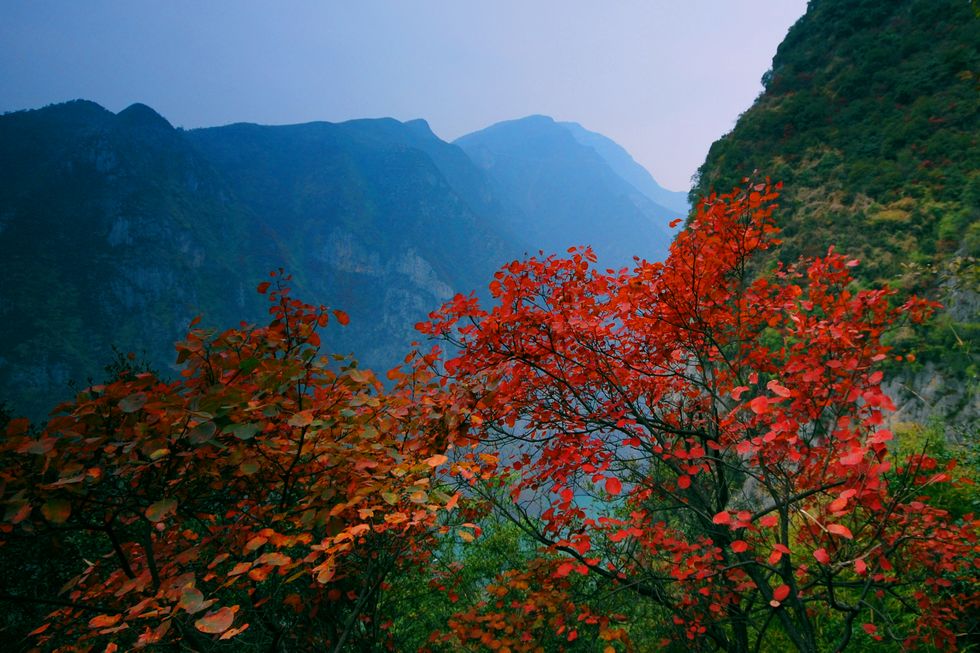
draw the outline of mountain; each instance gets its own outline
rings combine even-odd
[[[690,210],[687,192],[671,191],[660,186],[654,179],[648,170],[636,162],[626,149],[606,136],[586,129],[576,122],[562,122],[558,124],[568,130],[579,143],[593,149],[615,173],[642,193],[653,202],[673,212],[678,216],[686,216]]]
[[[219,175],[167,121],[144,105],[134,105],[116,115],[91,102],[79,101],[0,117],[0,257],[5,263],[0,293],[0,397],[32,415],[65,398],[68,380],[84,383],[89,376],[99,378],[101,366],[112,360],[111,344],[138,351],[146,348],[157,362],[172,359],[172,342],[198,312],[205,311],[213,321],[227,322],[237,315],[247,318],[260,316],[258,305],[249,305],[251,279],[240,271],[253,268],[248,257],[251,235],[241,217],[247,210],[228,193]],[[219,245],[230,241],[245,245],[231,249]]]
[[[667,224],[680,213],[657,204],[620,175],[594,147],[580,142],[569,128],[545,116],[530,116],[522,119],[502,122],[454,140],[488,176],[496,193],[504,203],[503,225],[513,237],[525,243],[529,251],[563,252],[570,246],[593,245],[601,264],[616,266],[631,264],[634,255],[654,261],[664,257],[671,238]]]
[[[548,119],[567,152],[547,164],[580,187],[568,198],[548,183],[537,186],[538,195],[510,196],[520,189],[500,184],[460,146],[437,139],[423,119],[405,122],[387,119],[277,126],[238,124],[188,131],[176,129],[152,109],[139,103],[115,114],[92,102],[78,101],[0,116],[0,256],[6,265],[0,291],[0,396],[17,412],[38,418],[69,393],[67,384],[101,380],[117,349],[140,353],[165,376],[175,373],[173,345],[197,314],[215,329],[265,318],[265,306],[253,288],[280,266],[292,274],[295,296],[349,312],[350,326],[325,331],[324,342],[330,351],[353,352],[364,365],[383,370],[400,362],[416,336],[411,326],[456,293],[483,289],[498,266],[540,247],[562,251],[570,244],[595,243],[601,251],[618,251],[623,262],[635,252],[615,240],[630,235],[637,254],[652,258],[664,254],[667,235],[654,220],[659,210],[597,156]],[[572,234],[576,240],[552,248],[561,239],[539,241],[534,234]],[[512,150],[516,161],[529,160],[548,152],[529,142],[530,154]],[[587,201],[587,214],[569,210],[569,201]]]
[[[889,283],[906,295],[913,292],[941,300],[946,307],[928,328],[916,330],[907,327],[891,337],[898,353],[914,353],[919,361],[902,367],[902,385],[894,389],[903,401],[902,419],[926,419],[933,414],[956,416],[966,424],[980,416],[977,387],[980,297],[976,260],[980,255],[980,105],[977,101],[980,49],[980,22],[968,3],[957,0],[811,0],[805,15],[790,29],[763,80],[765,90],[732,130],[712,146],[691,196],[729,189],[754,171],[785,183],[778,216],[784,242],[780,256],[785,261],[824,253],[831,244],[861,260],[856,272],[863,284]]]
[[[333,124],[323,122],[286,126],[233,125],[189,131],[186,139],[220,171],[231,193],[245,203],[254,215],[254,227],[262,236],[261,259],[289,269],[303,295],[322,303],[344,308],[351,316],[353,327],[335,335],[330,345],[355,353],[368,366],[390,368],[408,351],[412,325],[456,293],[485,287],[490,275],[518,249],[499,233],[493,220],[494,203],[482,175],[459,148],[439,140],[422,120],[403,124],[390,118]]]

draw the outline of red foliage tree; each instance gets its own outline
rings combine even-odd
[[[475,299],[458,296],[418,328],[448,340],[459,351],[444,364],[448,375],[480,397],[475,407],[484,446],[500,449],[499,477],[513,482],[512,501],[498,506],[537,540],[568,560],[553,573],[596,575],[662,608],[690,646],[747,652],[778,630],[798,651],[841,650],[858,634],[912,645],[926,640],[943,648],[954,647],[956,616],[977,606],[976,522],[971,515],[957,522],[925,501],[926,486],[951,482],[951,473],[924,454],[892,462],[883,416],[894,407],[881,388],[880,364],[889,354],[881,335],[904,319],[921,321],[932,307],[916,298],[894,308],[888,289],[855,290],[848,270],[858,263],[830,250],[825,257],[760,276],[753,269],[753,256],[777,243],[772,213],[777,189],[760,184],[702,202],[663,263],[638,262],[633,271],[596,271],[591,250],[570,250],[570,258],[533,258],[506,266],[489,286],[496,304],[485,312]],[[456,620],[458,641],[479,640],[476,617],[466,613]],[[913,624],[895,616],[916,613]]]
[[[429,539],[438,531],[437,517],[454,507],[459,497],[441,492],[433,471],[447,461],[446,450],[465,436],[465,417],[420,365],[390,374],[391,390],[351,361],[322,357],[317,327],[326,327],[331,313],[291,298],[281,274],[258,288],[271,299],[272,323],[262,328],[244,327],[217,334],[195,329],[176,348],[184,368],[179,380],[167,383],[146,372],[85,390],[36,434],[23,419],[12,421],[0,448],[0,496],[3,502],[0,554],[9,555],[50,537],[78,551],[68,565],[76,571],[60,593],[0,594],[7,601],[35,601],[58,608],[32,633],[44,649],[111,650],[178,641],[195,650],[205,650],[233,637],[232,648],[261,645],[268,650],[340,650],[357,638],[381,641],[380,620],[372,612],[389,574],[427,555]],[[346,315],[334,310],[334,319],[346,325]]]

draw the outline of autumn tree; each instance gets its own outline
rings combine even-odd
[[[31,430],[25,420],[11,420],[0,448],[0,556],[27,564],[33,550],[55,541],[71,577],[63,587],[35,587],[17,594],[8,586],[0,590],[0,605],[36,604],[53,611],[31,634],[44,650],[126,650],[156,643],[180,644],[191,649],[350,650],[385,642],[380,598],[392,573],[425,560],[430,544],[460,496],[441,491],[435,470],[447,461],[446,450],[465,439],[467,413],[431,378],[424,361],[390,372],[388,387],[351,360],[323,355],[319,331],[332,320],[346,325],[346,314],[302,303],[289,295],[288,278],[280,273],[258,287],[270,300],[271,322],[263,327],[244,326],[218,333],[195,329],[177,347],[180,379],[165,383],[151,373],[127,374],[110,383],[89,388],[60,408],[41,431]]]
[[[474,297],[457,296],[418,328],[452,343],[445,373],[475,397],[473,424],[480,424],[481,447],[500,456],[492,479],[471,479],[472,492],[494,497],[493,487],[510,486],[510,499],[496,506],[560,562],[552,567],[551,579],[594,575],[660,610],[680,647],[748,652],[772,641],[805,652],[841,650],[857,640],[906,647],[922,644],[954,649],[961,618],[978,608],[976,522],[972,514],[957,520],[925,498],[927,487],[957,482],[954,468],[940,468],[924,451],[894,460],[885,419],[894,406],[882,389],[881,364],[891,355],[881,336],[903,321],[923,321],[932,305],[917,298],[895,307],[890,289],[856,290],[850,270],[859,263],[831,249],[824,257],[758,274],[752,257],[778,243],[773,213],[778,190],[764,183],[703,200],[662,264],[637,260],[634,270],[598,270],[590,249],[512,263],[497,274],[490,287],[494,305],[485,311]],[[518,603],[498,602],[494,617],[478,611],[462,612],[453,622],[457,645],[494,641]],[[514,592],[504,577],[498,594]]]

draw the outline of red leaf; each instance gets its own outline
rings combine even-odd
[[[568,576],[575,567],[577,563],[573,562],[564,562],[557,567],[554,573],[554,578],[562,578]]]
[[[830,556],[824,548],[818,548],[813,553],[815,559],[822,564],[829,564],[830,560]]]
[[[258,284],[257,288],[257,292],[261,294],[265,294],[270,286],[270,282],[266,281]]]
[[[868,623],[862,624],[862,628],[868,635],[873,634],[877,632],[877,628],[874,624]]]
[[[844,510],[847,506],[848,498],[839,497],[833,501],[828,505],[828,510],[831,512],[840,512]]]
[[[769,406],[769,399],[763,395],[750,400],[750,409],[755,413],[760,415],[768,412]]]
[[[349,317],[344,311],[338,310],[334,310],[333,313],[338,322],[342,325],[345,326],[349,324]]]
[[[790,587],[786,584],[782,584],[773,591],[773,598],[778,601],[783,602],[789,595],[790,591]]]
[[[859,449],[845,456],[841,457],[840,462],[842,465],[849,466],[854,466],[860,464],[864,459],[864,451]]]
[[[691,477],[687,475],[680,475],[677,480],[677,486],[681,489],[688,489],[691,485]]]
[[[853,534],[847,527],[840,524],[829,524],[826,526],[826,530],[831,533],[841,536],[847,539],[853,539]]]
[[[791,391],[774,380],[770,380],[767,385],[767,388],[775,394],[781,397],[786,398],[791,397]]]
[[[723,511],[716,514],[713,518],[713,524],[731,524],[731,515],[727,511]]]
[[[741,540],[736,540],[731,543],[731,548],[734,552],[739,553],[745,552],[750,547],[745,541]]]
[[[620,494],[622,490],[621,482],[617,478],[613,477],[608,477],[605,482],[605,491],[609,494],[614,496]]]

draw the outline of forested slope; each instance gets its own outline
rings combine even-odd
[[[713,144],[690,197],[728,190],[746,176],[766,175],[785,183],[778,219],[784,242],[778,257],[786,262],[826,252],[830,244],[862,260],[856,274],[863,284],[887,282],[907,292],[925,293],[948,307],[930,326],[917,332],[903,331],[892,337],[900,352],[918,357],[909,384],[923,399],[907,406],[908,415],[923,418],[937,412],[966,421],[976,416],[978,277],[975,263],[980,250],[980,170],[978,103],[980,23],[967,3],[950,0],[906,0],[891,2],[840,0],[814,0],[780,46],[763,81],[765,89],[753,106],[740,117],[734,130]]]

